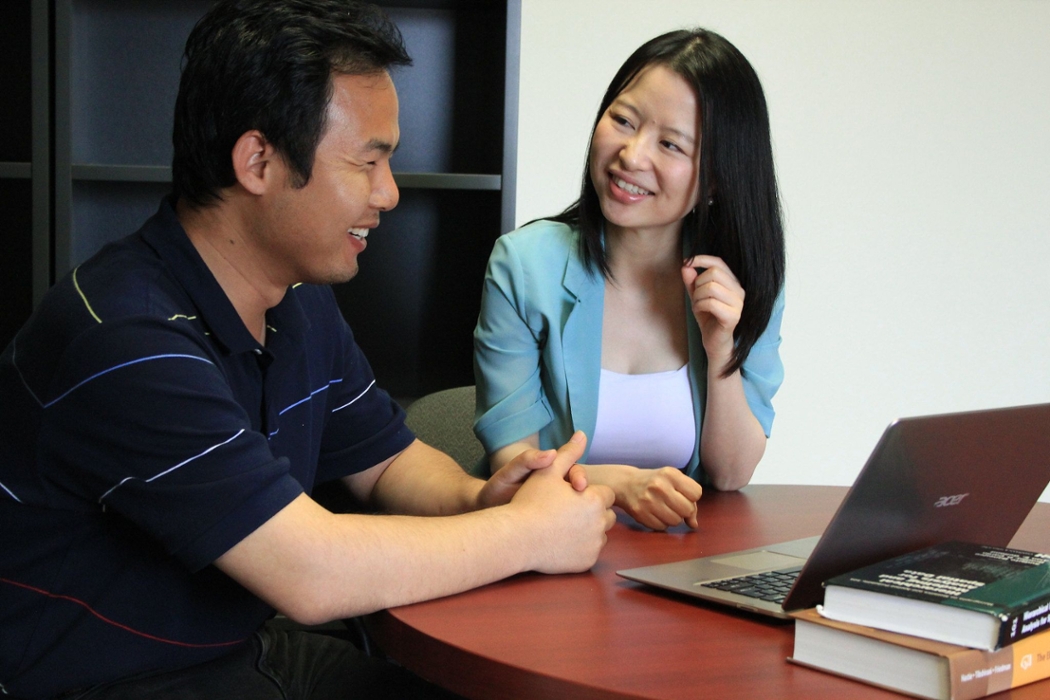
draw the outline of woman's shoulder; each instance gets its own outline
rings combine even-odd
[[[566,287],[572,289],[579,285],[566,284],[566,280],[574,280],[581,275],[584,268],[580,256],[577,230],[570,225],[548,220],[538,220],[504,235],[497,240],[489,260],[487,278],[508,289],[515,289],[517,294],[535,304],[543,305],[544,300],[552,301],[560,299]]]
[[[511,249],[518,257],[531,258],[536,257],[550,261],[550,256],[561,255],[575,251],[578,238],[577,230],[567,224],[549,220],[538,220],[529,223],[500,237],[497,242],[497,249],[504,248]]]

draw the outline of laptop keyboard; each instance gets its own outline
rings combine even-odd
[[[776,603],[782,603],[798,576],[800,569],[766,572],[712,582],[704,583],[706,587],[713,588],[745,596]]]

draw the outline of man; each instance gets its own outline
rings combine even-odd
[[[379,697],[404,697],[427,688],[398,668],[361,657],[332,638],[278,630],[265,623],[275,609],[302,623],[318,623],[458,592],[523,571],[584,571],[594,563],[613,521],[610,490],[587,486],[575,461],[583,453],[582,435],[556,451],[530,451],[483,483],[466,475],[449,458],[413,438],[397,405],[377,386],[326,285],[353,278],[369,234],[399,199],[388,162],[399,140],[397,96],[387,68],[410,62],[396,28],[373,8],[342,0],[225,0],[202,19],[188,39],[174,127],[174,194],[136,234],[103,250],[56,285],[0,359],[0,692],[19,697]],[[393,515],[333,515],[308,497],[314,484],[341,478],[354,496]]]

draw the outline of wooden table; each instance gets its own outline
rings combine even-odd
[[[676,700],[691,698],[900,698],[887,691],[787,663],[793,647],[793,623],[773,621],[643,586],[617,577],[616,570],[741,549],[821,533],[847,489],[840,487],[755,485],[736,493],[706,493],[701,501],[700,530],[653,533],[640,528],[621,515],[596,566],[586,574],[553,576],[525,574],[457,596],[376,613],[368,619],[372,634],[384,651],[413,671],[467,698],[657,698]],[[1039,503],[1011,545],[1037,551],[1050,552],[1050,504]],[[994,696],[1000,698],[1043,700],[1050,696],[1050,680]]]

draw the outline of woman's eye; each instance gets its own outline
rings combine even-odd
[[[682,149],[678,145],[673,142],[667,141],[663,142],[664,147],[670,150],[678,152],[682,152]]]
[[[617,115],[611,115],[611,119],[616,123],[623,126],[629,126],[630,122],[624,117]]]

